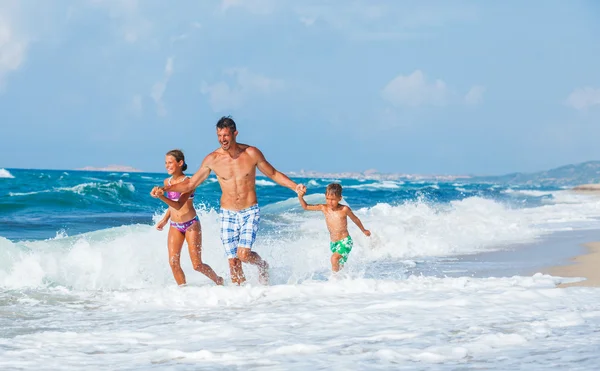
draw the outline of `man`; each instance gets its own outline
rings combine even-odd
[[[220,206],[221,240],[228,256],[232,282],[238,284],[244,283],[245,279],[241,262],[257,265],[259,271],[259,281],[264,284],[268,284],[268,265],[252,248],[255,241],[260,219],[260,212],[258,204],[255,185],[257,168],[265,175],[280,185],[295,191],[306,190],[304,185],[295,183],[284,174],[276,170],[265,158],[259,148],[236,142],[238,132],[234,120],[230,117],[223,117],[216,123],[217,135],[221,147],[206,156],[197,172],[187,181],[164,187],[155,187],[152,192],[174,191],[184,193],[192,191],[208,178],[211,171],[215,172],[222,191]]]

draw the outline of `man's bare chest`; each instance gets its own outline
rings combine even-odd
[[[241,157],[236,159],[229,158],[221,159],[213,164],[213,170],[218,177],[224,180],[237,179],[243,179],[256,176],[256,164],[249,158],[243,158]]]

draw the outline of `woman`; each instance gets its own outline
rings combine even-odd
[[[185,275],[180,265],[180,255],[184,240],[187,241],[190,256],[194,269],[202,273],[218,285],[223,285],[223,278],[217,275],[209,265],[203,263],[201,257],[202,239],[200,222],[193,205],[194,190],[190,193],[167,192],[165,195],[159,188],[154,188],[151,193],[152,197],[158,198],[167,204],[169,208],[163,218],[155,227],[161,231],[170,219],[170,225],[168,239],[169,262],[175,279],[178,285],[186,284]],[[170,177],[164,180],[164,186],[180,183],[188,178],[183,172],[187,169],[183,152],[179,150],[171,150],[166,155],[165,166]]]

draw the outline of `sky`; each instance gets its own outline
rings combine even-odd
[[[0,0],[0,168],[73,169],[89,166],[125,165],[152,172],[164,172],[164,153],[179,147],[193,171],[207,154],[218,147],[215,125],[220,116],[232,115],[238,126],[238,142],[257,146],[278,170],[335,172],[375,170],[386,173],[491,175],[544,170],[562,165],[600,159],[600,3],[592,0],[472,1],[328,0],[179,0],[173,3],[161,0]]]

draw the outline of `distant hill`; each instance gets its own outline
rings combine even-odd
[[[487,176],[483,177],[475,176],[470,179],[470,181],[483,182],[519,184],[530,185],[575,186],[585,184],[600,183],[600,161],[589,161],[584,163],[567,165],[541,172],[527,173],[514,173],[498,176]]]

